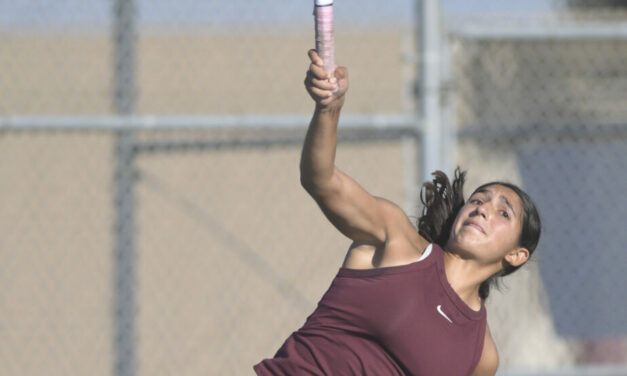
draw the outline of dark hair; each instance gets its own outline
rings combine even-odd
[[[435,243],[444,248],[449,236],[454,222],[460,210],[465,203],[463,192],[466,172],[462,172],[459,167],[455,170],[452,184],[446,174],[441,171],[435,171],[433,181],[423,183],[420,197],[423,207],[422,214],[417,223],[418,233],[430,242]],[[518,243],[529,251],[530,256],[534,253],[540,237],[541,229],[541,220],[537,209],[533,201],[524,191],[514,184],[499,181],[495,181],[484,184],[477,188],[474,192],[493,185],[501,185],[513,190],[521,200],[523,209],[522,222],[522,228]],[[480,299],[484,300],[488,297],[491,285],[499,283],[497,278],[513,273],[520,267],[506,264],[500,272],[481,283],[479,290]]]

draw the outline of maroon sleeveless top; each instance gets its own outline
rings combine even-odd
[[[429,255],[422,260],[406,265],[363,270],[341,268],[315,310],[307,319],[304,326],[290,336],[272,359],[266,359],[253,367],[257,375],[420,375],[426,376],[441,375],[451,376],[471,374],[477,364],[482,352],[486,325],[486,313],[483,303],[480,311],[472,311],[455,292],[447,281],[444,268],[443,250],[434,243]]]

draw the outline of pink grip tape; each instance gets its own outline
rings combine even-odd
[[[314,6],[315,24],[315,28],[316,34],[315,38],[316,42],[316,49],[320,57],[322,58],[325,71],[330,72],[334,72],[335,68],[335,51],[333,29],[333,5],[319,6]]]

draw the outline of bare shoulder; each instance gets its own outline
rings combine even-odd
[[[412,223],[410,222],[409,218],[402,208],[392,201],[381,197],[375,197],[376,202],[380,209],[381,213],[386,219],[386,221],[390,222],[397,225],[401,224],[408,227],[413,227]]]
[[[484,344],[481,356],[479,362],[477,366],[471,376],[494,376],[498,368],[499,362],[499,357],[497,348],[495,343],[492,337],[488,326],[486,326]]]
[[[355,269],[367,269],[406,264],[415,261],[429,244],[427,240],[421,237],[405,212],[398,205],[391,201],[380,197],[374,197],[378,214],[385,226],[386,239],[384,243],[378,244],[366,241],[355,240],[349,249],[343,264],[344,267]]]
[[[375,197],[380,208],[381,215],[385,218],[387,238],[386,242],[380,250],[381,254],[377,255],[378,262],[374,263],[378,266],[390,266],[404,264],[414,262],[422,253],[428,245],[430,243],[420,235],[408,216],[403,209],[393,202],[383,198]]]

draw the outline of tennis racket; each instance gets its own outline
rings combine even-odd
[[[333,0],[314,0],[315,33],[316,49],[318,54],[323,61],[324,70],[330,73],[334,72],[335,68],[335,43],[333,31]]]

